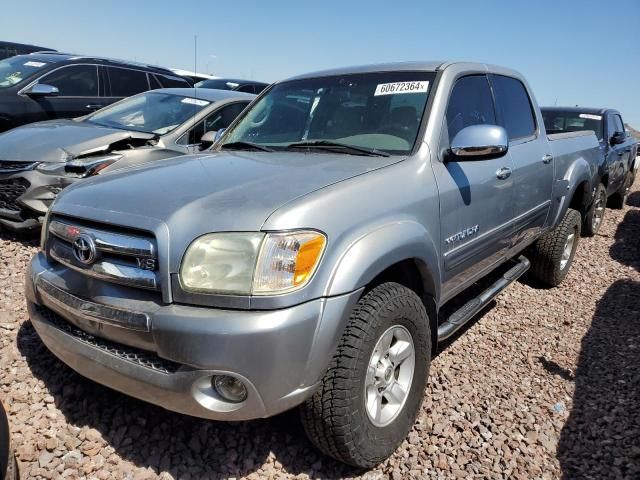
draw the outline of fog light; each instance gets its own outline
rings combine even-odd
[[[247,399],[247,390],[244,384],[239,380],[231,376],[223,375],[213,377],[213,385],[217,393],[226,400],[233,403],[240,403]]]

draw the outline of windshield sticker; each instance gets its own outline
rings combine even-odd
[[[203,100],[196,99],[192,98],[183,98],[181,102],[187,104],[189,104],[203,107],[209,105],[210,102]]]
[[[594,120],[602,120],[602,116],[601,115],[589,114],[582,113],[578,115],[580,118]]]
[[[46,63],[44,62],[29,61],[25,63],[24,62],[24,66],[34,67],[38,68],[42,67],[46,65]]]
[[[398,82],[382,84],[378,84],[375,91],[374,96],[389,95],[400,94],[423,93],[427,92],[429,84],[429,81],[409,81],[405,82]]]

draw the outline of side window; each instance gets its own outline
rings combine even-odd
[[[48,74],[41,78],[38,82],[43,84],[47,84],[58,88],[60,92],[60,96],[69,97],[96,97],[99,95],[98,74],[97,66],[93,65],[71,65],[59,69]]]
[[[163,88],[188,88],[191,86],[187,80],[170,77],[166,77],[161,75],[156,75],[155,77],[159,82]]]
[[[492,75],[491,77],[497,108],[501,121],[502,126],[506,129],[510,140],[531,136],[535,133],[536,125],[531,102],[525,87],[519,80],[509,77],[498,75]]]
[[[123,68],[111,67],[106,67],[110,83],[112,97],[126,97],[149,90],[149,85],[146,72]]]
[[[453,88],[446,111],[446,122],[450,141],[452,141],[456,134],[465,127],[481,124],[496,125],[496,119],[493,100],[487,78],[484,74],[464,77],[457,80]]]
[[[255,85],[255,93],[256,95],[262,92],[267,86],[268,85]]]
[[[248,104],[248,102],[238,102],[226,106],[214,112],[204,119],[182,136],[179,139],[176,143],[182,145],[194,145],[199,144],[203,135],[207,132],[212,131],[216,131],[222,128],[227,128],[232,122]]]
[[[617,115],[617,114],[612,117],[614,117],[615,125],[615,131],[624,133],[625,131],[624,125],[621,119],[620,115]]]

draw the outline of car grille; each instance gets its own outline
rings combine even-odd
[[[37,162],[26,162],[4,161],[0,160],[0,173],[11,173],[29,170],[33,169],[36,166]]]
[[[46,251],[56,261],[85,275],[114,283],[151,290],[160,290],[155,238],[143,232],[73,219],[54,215],[48,223],[48,235],[46,243]],[[74,246],[80,238],[93,254],[90,259],[80,260]]]
[[[51,325],[81,342],[122,359],[146,368],[162,373],[168,374],[175,373],[182,365],[162,358],[151,352],[127,346],[92,335],[80,329],[68,322],[62,317],[48,308],[36,304],[36,309]]]
[[[5,209],[18,212],[22,209],[16,203],[18,198],[26,192],[30,184],[27,180],[20,178],[12,179],[0,180],[0,209]]]

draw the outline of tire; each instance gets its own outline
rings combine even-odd
[[[607,194],[605,186],[599,183],[595,193],[593,203],[586,215],[582,227],[582,236],[589,237],[596,235],[602,225],[606,211],[607,199]]]
[[[634,177],[633,172],[628,172],[626,176],[622,186],[611,196],[609,203],[610,207],[616,209],[622,209],[626,204],[630,189],[633,183]]]
[[[389,457],[403,441],[414,424],[422,403],[431,360],[431,340],[429,319],[422,301],[412,290],[395,283],[384,283],[374,288],[363,296],[352,313],[327,372],[315,394],[300,407],[302,423],[309,439],[322,452],[344,463],[363,468],[373,467]],[[393,332],[396,342],[391,341],[391,348],[409,344],[407,337],[413,342],[413,374],[403,401],[399,401],[395,404],[381,400],[379,412],[386,412],[377,416],[379,425],[374,424],[366,404],[368,399],[385,398],[386,393],[379,395],[380,387],[371,383],[377,378],[382,382],[403,382],[406,378],[411,356],[395,367],[391,364],[385,368],[383,362],[393,362],[393,355],[389,357],[382,355],[379,361],[374,361],[381,350],[376,348],[388,332]],[[372,360],[384,374],[378,377],[366,373],[374,371],[368,367]],[[377,403],[373,401],[368,404],[373,406]],[[395,411],[396,415],[387,416]]]
[[[530,274],[536,280],[549,287],[559,286],[565,278],[572,265],[579,240],[581,229],[581,215],[577,210],[568,209],[561,223],[552,230],[547,232],[535,242],[531,248],[529,258],[531,262]],[[567,256],[563,257],[568,247],[571,241],[570,249]],[[569,240],[572,234],[572,241]]]

